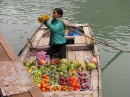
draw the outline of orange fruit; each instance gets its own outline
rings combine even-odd
[[[44,78],[48,75],[44,74],[43,73],[42,78]]]
[[[45,88],[41,88],[41,91],[44,92],[45,92]]]
[[[41,65],[45,65],[46,63],[46,61],[42,59],[43,60],[39,60],[39,62]]]

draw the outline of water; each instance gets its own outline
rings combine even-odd
[[[98,39],[123,50],[130,50],[130,12],[129,13],[130,7],[130,0],[70,0],[18,0],[0,0],[0,32],[2,32],[7,40],[13,48],[17,54],[18,54],[21,49],[25,44],[27,42],[27,38],[30,38],[31,36],[40,25],[37,21],[37,17],[43,14],[47,13],[51,14],[53,8],[58,7],[59,7],[63,8],[64,12],[64,18],[70,22],[71,23],[89,23],[95,35],[96,39]],[[130,97],[129,89],[130,85],[129,80],[130,82],[130,78],[129,71],[130,73],[129,63],[130,53],[125,52],[121,52],[105,45],[104,45],[100,43],[98,45],[101,62],[102,72],[103,95],[103,97]]]

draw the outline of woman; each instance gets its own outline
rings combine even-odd
[[[66,58],[66,45],[65,30],[65,26],[64,24],[60,18],[61,18],[63,14],[63,10],[60,8],[56,8],[53,10],[52,17],[53,19],[50,23],[49,21],[45,22],[45,25],[49,28],[51,33],[50,36],[50,46],[47,52],[47,55],[50,55],[50,58],[52,58],[54,54],[58,52],[59,54],[59,58],[62,59],[62,58]]]

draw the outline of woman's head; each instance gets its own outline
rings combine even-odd
[[[53,11],[52,16],[53,18],[57,18],[62,17],[63,13],[63,10],[60,8],[55,8]]]

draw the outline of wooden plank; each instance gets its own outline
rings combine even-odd
[[[94,51],[95,54],[94,54],[97,59],[98,63],[97,67],[98,71],[98,75],[99,85],[99,97],[102,97],[102,81],[101,72],[100,59],[97,46],[98,45],[94,44],[94,49],[95,53]]]
[[[1,43],[0,44],[0,61],[8,61],[6,60],[10,61],[11,60],[7,53],[3,47]]]
[[[38,46],[49,45],[50,38],[48,37],[45,37],[41,38],[40,43],[39,41]]]
[[[83,63],[86,55],[87,55],[87,51],[76,51],[76,60],[80,61],[79,62],[79,63]]]
[[[24,50],[23,54],[22,52],[21,62],[24,63],[26,61],[27,61],[30,49],[29,50],[30,45],[30,43]]]
[[[32,96],[28,91],[27,93],[22,93],[17,95],[13,95],[10,97],[32,97]]]
[[[42,93],[39,89],[34,89],[30,91],[30,92],[32,96],[33,97],[44,97]]]
[[[32,43],[33,47],[36,47],[39,42],[40,38],[41,38],[44,32],[43,30],[39,30],[39,32],[37,32],[37,36],[36,34],[34,41]]]
[[[69,64],[70,62],[70,61],[76,59],[75,54],[76,56],[76,52],[74,51],[67,50],[67,57],[69,60]]]
[[[75,38],[75,44],[80,44],[87,43],[86,38],[85,36],[78,36],[76,37]]]
[[[69,26],[81,27],[86,27],[90,25],[87,23],[85,24],[72,24]]]
[[[91,82],[93,94],[94,97],[98,97],[98,87],[99,83],[98,78],[98,74],[97,70],[92,70],[91,73]]]
[[[33,96],[29,93],[31,92],[24,92],[26,93],[15,94],[17,95],[13,95],[10,97],[31,97]]]
[[[99,89],[99,96],[97,97],[102,97],[102,90]]]
[[[17,61],[3,61],[5,62],[0,62],[0,72],[1,70],[0,77],[0,84],[2,91],[2,92],[4,96],[8,95],[12,95],[22,93],[29,91],[33,89],[38,89],[29,73],[27,71],[25,67],[21,62]]]
[[[92,36],[88,27],[83,27],[84,31],[84,34],[90,37],[92,37]],[[93,40],[89,38],[87,37],[86,36],[87,42],[87,44],[90,44],[92,41]]]
[[[84,91],[86,92],[82,91],[71,91],[69,92],[48,92],[50,93],[46,92],[43,92],[43,96],[46,97],[94,97],[92,93],[92,91]]]
[[[92,49],[92,45],[90,44],[91,45],[87,44],[89,45],[85,44],[68,44],[70,45],[66,45],[66,48],[69,50],[77,51],[76,50],[78,51],[83,50],[91,50]],[[49,46],[44,45],[46,46],[40,46],[36,48],[30,48],[32,49],[39,50],[43,50],[44,48],[45,52],[49,47]]]
[[[15,61],[19,61],[19,59],[15,52],[14,51],[8,43],[2,34],[1,32],[0,35],[0,42],[3,47],[10,58],[11,60]]]

